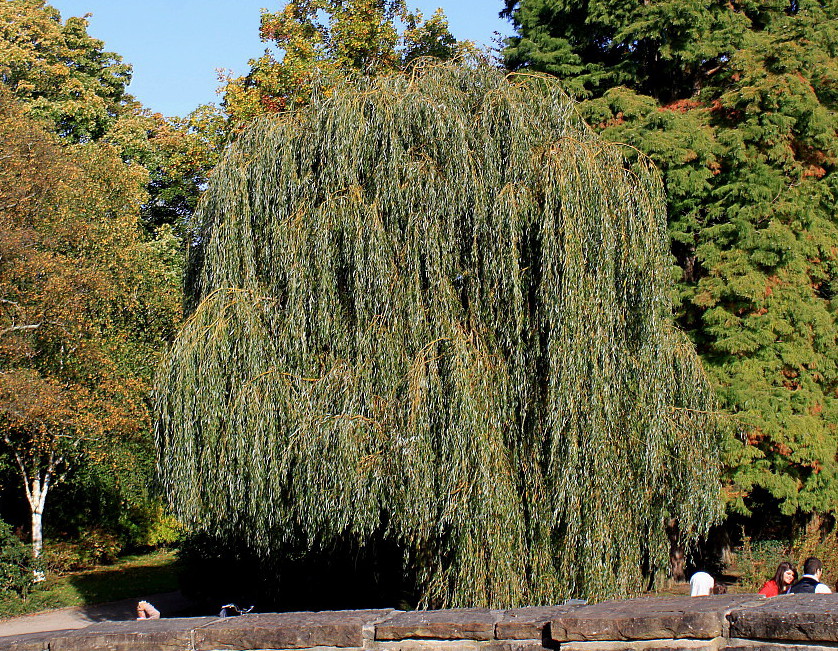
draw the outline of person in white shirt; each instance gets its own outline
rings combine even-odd
[[[804,573],[800,580],[789,589],[789,594],[803,594],[807,593],[828,594],[832,593],[831,589],[820,581],[823,573],[823,566],[821,560],[815,557],[808,557],[804,563],[803,568]]]
[[[715,583],[714,578],[707,572],[700,571],[694,573],[690,579],[690,597],[701,596],[709,596],[713,590]]]

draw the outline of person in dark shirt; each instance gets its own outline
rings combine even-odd
[[[804,563],[803,568],[804,573],[800,580],[793,585],[789,590],[789,594],[803,594],[807,593],[828,594],[832,592],[830,588],[824,584],[820,582],[823,571],[823,566],[821,560],[815,557],[808,557]]]

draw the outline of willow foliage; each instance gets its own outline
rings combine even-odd
[[[575,115],[573,105],[553,82],[529,76],[506,77],[489,67],[452,65],[420,68],[414,74],[346,84],[299,112],[254,122],[218,166],[198,214],[200,254],[191,260],[200,279],[195,308],[160,373],[158,437],[162,478],[179,515],[194,526],[230,540],[243,540],[267,559],[280,544],[324,545],[347,534],[362,542],[378,530],[404,548],[425,604],[497,606],[554,602],[569,595],[601,598],[641,590],[644,568],[663,567],[669,558],[663,520],[674,515],[687,535],[697,535],[719,516],[717,433],[711,394],[696,356],[671,323],[664,203],[659,176],[645,160],[628,168],[619,148],[599,140]]]

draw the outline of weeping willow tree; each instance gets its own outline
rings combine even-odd
[[[711,392],[693,350],[672,324],[664,204],[659,176],[645,158],[629,163],[619,147],[601,141],[580,120],[555,83],[530,76],[506,76],[487,66],[448,65],[419,68],[413,74],[346,83],[301,111],[252,123],[217,168],[198,214],[195,306],[158,378],[158,434],[162,480],[178,515],[191,526],[246,545],[266,559],[288,544],[314,549],[348,536],[362,544],[377,531],[398,544],[424,604],[506,606],[555,602],[567,596],[602,598],[638,592],[650,568],[667,566],[669,546],[662,523],[675,516],[685,537],[701,535],[719,516],[718,435]]]

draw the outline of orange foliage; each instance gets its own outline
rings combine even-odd
[[[658,110],[667,111],[676,111],[684,113],[690,110],[703,107],[703,104],[699,101],[691,99],[680,99],[663,106]]]
[[[805,177],[814,177],[815,179],[819,179],[826,175],[826,171],[823,167],[819,166],[809,166],[803,171],[802,176]]]
[[[766,436],[762,429],[757,427],[748,432],[747,437],[747,441],[749,445],[758,445],[764,440]]]
[[[614,117],[606,121],[601,122],[597,125],[599,129],[604,129],[608,127],[620,125],[625,123],[624,115],[623,112],[618,112]]]
[[[420,12],[409,12],[404,0],[290,0],[279,11],[262,10],[259,37],[284,52],[279,61],[269,52],[250,62],[251,72],[243,77],[222,76],[225,109],[237,123],[263,114],[295,109],[307,103],[315,84],[327,91],[335,81],[346,75],[359,72],[367,75],[390,74],[401,70],[415,58],[426,56],[447,59],[467,50],[468,46],[458,46],[449,31],[446,18],[440,9],[426,20]]]
[[[0,436],[37,474],[39,459],[46,453],[75,452],[85,448],[84,441],[120,440],[148,434],[150,417],[145,402],[153,360],[149,358],[141,369],[131,360],[132,314],[154,312],[144,300],[141,275],[150,265],[137,230],[138,209],[144,200],[147,174],[143,168],[124,163],[111,146],[104,144],[65,145],[26,116],[15,101],[0,86]],[[160,287],[161,300],[178,299]]]
[[[791,455],[793,451],[789,446],[783,443],[779,443],[774,446],[775,451],[782,456],[787,457]]]

